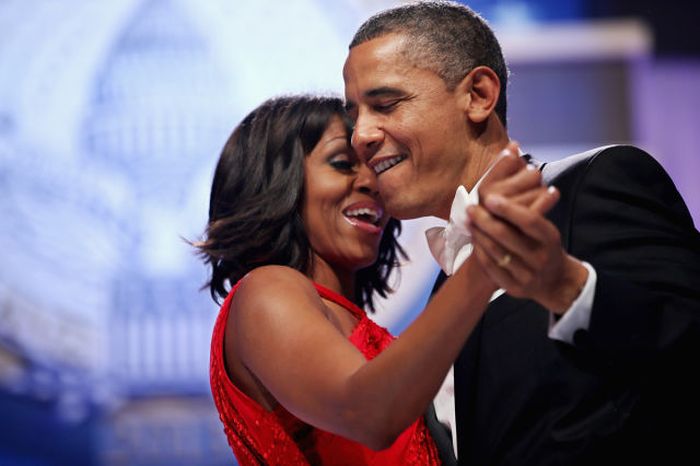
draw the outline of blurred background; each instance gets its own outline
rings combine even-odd
[[[208,392],[209,335],[218,309],[201,288],[207,273],[182,238],[198,239],[206,222],[209,184],[220,148],[237,122],[264,99],[285,93],[310,91],[343,94],[341,69],[352,32],[370,14],[400,2],[360,0],[103,0],[0,0],[0,414],[0,465],[212,465],[235,464]],[[648,150],[665,166],[689,205],[697,225],[700,215],[700,161],[696,152],[700,144],[700,42],[697,7],[691,2],[637,0],[478,0],[466,2],[490,21],[501,40],[512,71],[509,89],[509,129],[525,150],[542,159],[554,159],[606,143],[634,143]],[[437,271],[424,244],[423,229],[439,222],[436,218],[405,222],[403,240],[412,257],[402,270],[398,294],[383,302],[374,318],[399,334],[423,306]]]

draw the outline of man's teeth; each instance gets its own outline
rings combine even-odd
[[[355,217],[366,216],[370,223],[375,223],[380,219],[380,214],[376,211],[372,209],[368,208],[357,208],[359,209],[354,209],[346,211],[346,215],[351,217]]]
[[[379,174],[387,170],[393,166],[397,164],[406,158],[403,154],[398,156],[389,158],[383,160],[376,164],[373,168],[376,174]]]

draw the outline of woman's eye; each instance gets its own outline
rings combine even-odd
[[[343,171],[348,171],[353,169],[354,167],[354,163],[348,160],[332,160],[330,163],[332,167],[333,167],[338,170]]]

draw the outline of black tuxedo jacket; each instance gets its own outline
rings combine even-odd
[[[589,329],[576,332],[573,346],[547,338],[549,313],[535,302],[504,295],[492,302],[455,362],[455,385],[459,463],[473,465],[682,464],[688,456],[700,459],[700,426],[700,385],[697,381],[700,370],[700,238],[684,203],[668,175],[651,156],[632,146],[609,146],[570,157],[554,163],[538,164],[547,183],[558,187],[562,199],[548,216],[560,230],[563,247],[572,255],[593,265],[598,275]]]

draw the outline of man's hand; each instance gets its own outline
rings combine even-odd
[[[553,313],[563,314],[578,296],[587,279],[588,272],[581,262],[566,253],[560,243],[560,234],[556,227],[542,215],[558,201],[558,191],[552,187],[543,194],[539,194],[528,208],[513,199],[508,199],[498,194],[487,194],[480,205],[470,207],[468,211],[475,255],[490,278],[514,297],[534,299]]]

